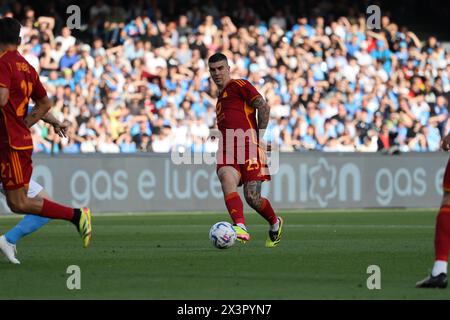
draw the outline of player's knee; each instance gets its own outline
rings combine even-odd
[[[226,184],[230,183],[231,179],[231,177],[229,173],[225,172],[222,172],[218,174],[219,181],[220,181],[222,185],[225,184]]]
[[[29,202],[27,197],[14,197],[12,198],[8,198],[7,201],[8,205],[12,212],[16,213],[21,214],[27,213],[29,210]]]
[[[26,207],[22,202],[15,199],[11,199],[7,201],[7,202],[10,209],[13,213],[22,214],[20,213],[25,213]]]
[[[219,180],[221,184],[222,188],[222,189],[225,193],[229,193],[237,191],[237,184],[233,177],[229,175],[223,174],[225,175],[219,176]]]

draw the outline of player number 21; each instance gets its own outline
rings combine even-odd
[[[9,163],[1,163],[1,177],[4,178],[8,178],[12,176],[11,168]],[[9,176],[8,174],[9,172]]]
[[[20,86],[25,96],[24,100],[22,101],[17,109],[16,113],[18,117],[20,117],[24,116],[28,105],[29,99],[29,98],[31,95],[33,87],[33,83],[22,80],[20,84]]]

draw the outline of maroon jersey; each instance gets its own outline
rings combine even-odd
[[[450,160],[448,160],[445,171],[443,181],[443,188],[445,192],[450,192]]]
[[[225,142],[227,134],[228,133],[241,129],[248,134],[246,140],[252,140],[250,141],[245,141],[245,145],[251,142],[257,144],[257,130],[256,111],[251,105],[254,99],[261,95],[259,93],[248,80],[238,79],[232,79],[227,84],[220,94],[216,105],[217,121],[218,128],[221,132]],[[239,141],[236,143],[240,144],[244,141]]]
[[[0,107],[0,147],[8,146],[17,150],[25,150],[33,148],[32,140],[30,132],[24,121],[28,110],[28,104],[31,97],[34,100],[40,99],[46,96],[46,91],[43,86],[36,71],[20,54],[17,50],[12,51],[7,51],[0,54],[0,87],[9,88],[9,98],[7,103],[4,107]]]

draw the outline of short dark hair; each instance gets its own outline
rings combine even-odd
[[[208,65],[209,63],[213,63],[225,60],[228,63],[227,57],[222,53],[218,52],[209,57],[208,61]]]
[[[19,45],[20,43],[20,36],[21,24],[16,19],[8,17],[7,17],[0,19],[0,43],[3,44],[10,44]]]

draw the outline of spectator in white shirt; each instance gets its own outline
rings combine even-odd
[[[61,35],[56,37],[55,41],[57,42],[61,42],[61,44],[63,52],[66,52],[70,47],[75,45],[76,42],[76,38],[71,35],[71,31],[68,27],[64,27],[61,32]]]

